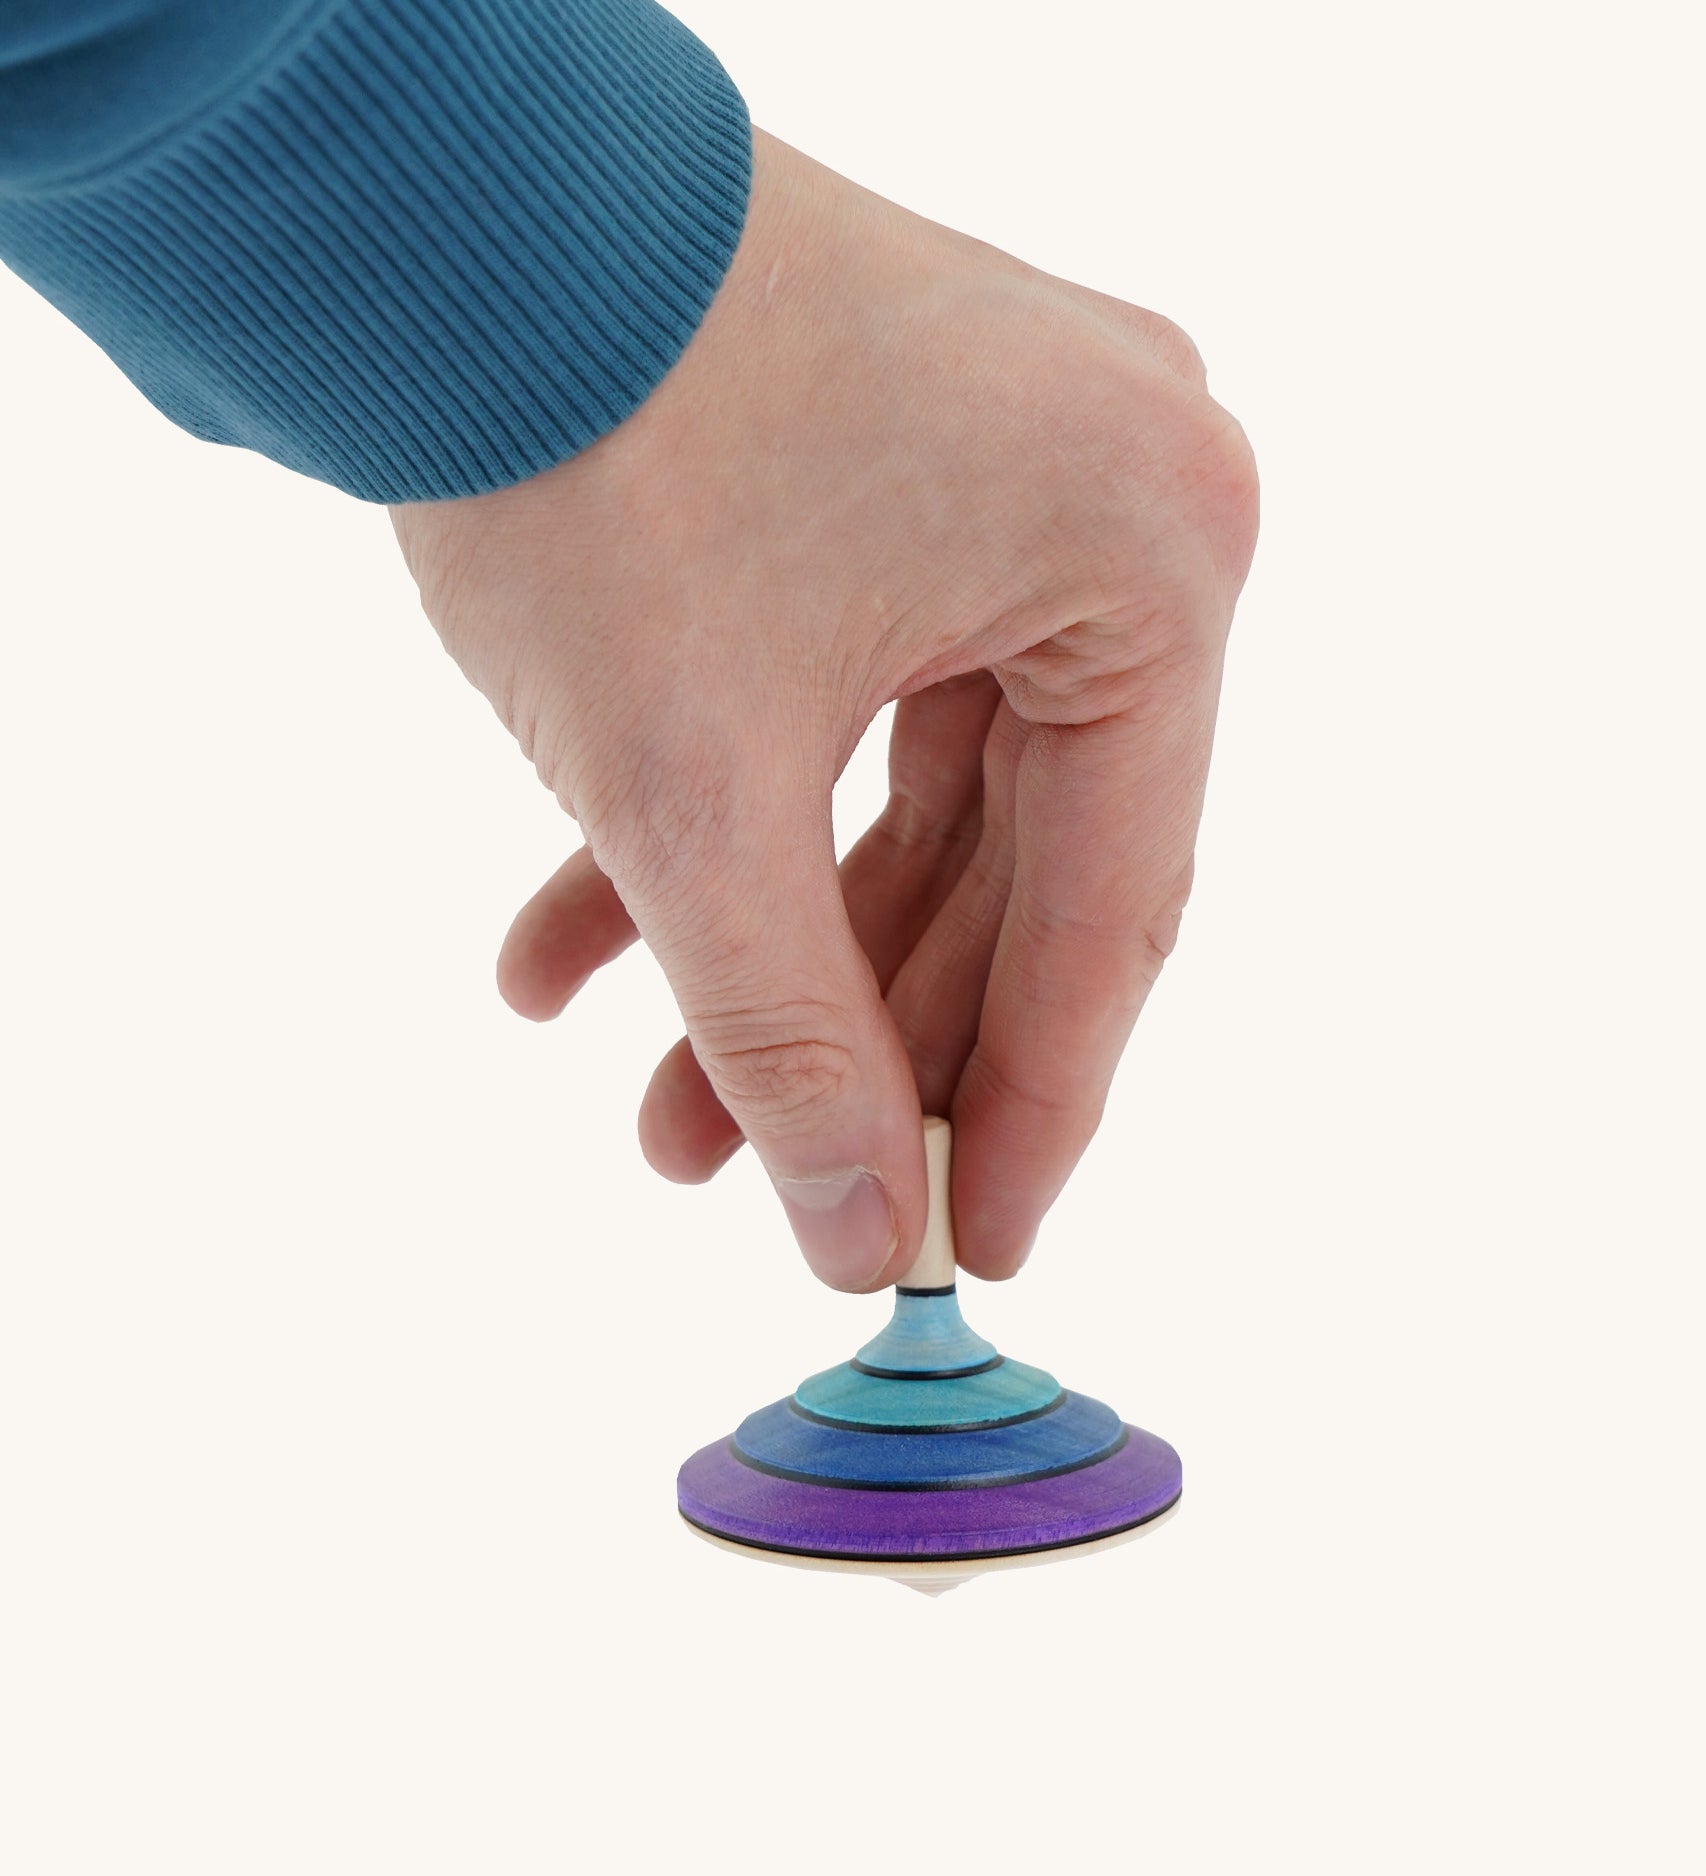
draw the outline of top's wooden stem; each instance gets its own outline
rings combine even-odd
[[[946,1119],[929,1115],[923,1122],[928,1182],[928,1208],[926,1225],[919,1255],[900,1281],[902,1288],[942,1289],[956,1282],[956,1256],[951,1201],[952,1127]]]

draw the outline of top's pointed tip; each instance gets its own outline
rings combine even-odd
[[[932,1599],[936,1599],[966,1582],[970,1577],[956,1577],[928,1580],[921,1580],[915,1577],[896,1577],[892,1579],[902,1586],[915,1591]]]

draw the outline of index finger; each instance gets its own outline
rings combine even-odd
[[[1221,658],[1218,646],[1204,645],[1149,672],[1128,708],[1091,722],[1032,724],[1020,762],[1016,797],[1016,865],[973,1049],[952,1103],[956,1135],[954,1204],[964,1265],[986,1279],[1011,1276],[1024,1261],[1038,1226],[1096,1131],[1115,1070],[1144,1001],[1172,947],[1189,890],[1219,691]]]

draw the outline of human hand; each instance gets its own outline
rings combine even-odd
[[[961,1263],[980,1277],[1012,1275],[1097,1125],[1123,1045],[1174,938],[1188,892],[1227,632],[1254,546],[1257,483],[1243,432],[1209,396],[1193,345],[1165,319],[1056,279],[879,200],[759,132],[748,227],[717,299],[676,367],[635,415],[581,455],[526,483],[485,496],[392,510],[428,616],[587,839],[518,916],[499,961],[502,994],[523,1015],[553,1017],[598,968],[641,935],[668,974],[688,1031],[654,1073],[639,1119],[647,1159],[672,1180],[702,1181],[749,1139],[779,1191],[812,1269],[837,1288],[873,1289],[906,1267],[924,1227],[921,1107],[955,1122],[954,1202]],[[837,871],[830,814],[833,783],[876,712],[896,698],[889,804]]]

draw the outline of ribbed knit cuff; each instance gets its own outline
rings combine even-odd
[[[92,176],[0,190],[0,256],[93,337],[166,415],[201,437],[247,447],[371,501],[460,496],[516,482],[575,453],[627,417],[669,370],[704,315],[740,238],[750,178],[750,127],[740,95],[709,51],[652,0],[342,0],[314,9],[260,71],[145,150]]]

